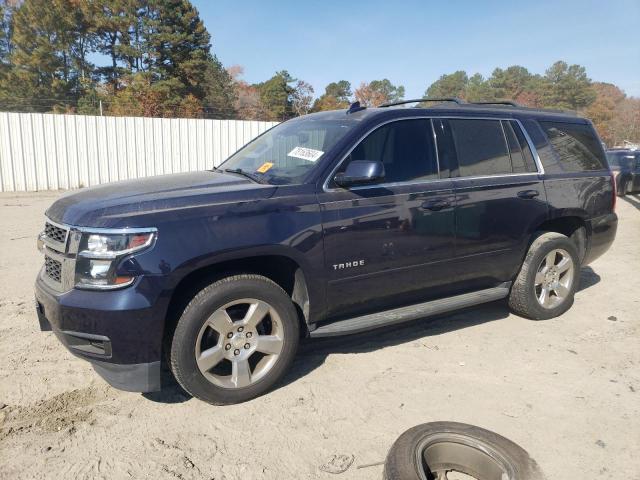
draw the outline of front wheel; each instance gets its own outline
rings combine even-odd
[[[546,232],[537,237],[531,245],[518,275],[512,286],[509,298],[509,304],[514,313],[536,320],[549,319],[560,315],[568,310],[572,306],[579,279],[580,263],[577,249],[573,241],[564,235],[554,232]]]
[[[218,405],[243,402],[266,392],[283,376],[295,356],[299,339],[299,326],[296,309],[288,295],[276,284],[267,278],[256,275],[238,275],[223,279],[210,285],[198,293],[185,309],[176,327],[171,346],[170,362],[175,378],[185,390],[194,396],[209,403]]]

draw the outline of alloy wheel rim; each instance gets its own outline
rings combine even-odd
[[[418,445],[415,452],[415,459],[419,476],[423,480],[511,480],[515,478],[515,472],[505,456],[490,445],[462,435],[453,433],[435,433],[423,439]]]
[[[219,308],[205,321],[198,334],[195,347],[195,360],[201,374],[210,382],[219,387],[230,389],[245,388],[259,381],[274,367],[282,351],[284,343],[284,332],[281,319],[276,310],[268,303],[257,299],[245,298],[230,302]]]
[[[567,251],[563,249],[554,249],[548,253],[540,263],[536,272],[534,283],[534,291],[537,301],[543,308],[550,309],[556,307],[564,302],[571,292],[571,288],[574,280],[574,263],[571,257]]]

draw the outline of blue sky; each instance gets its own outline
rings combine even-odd
[[[395,84],[405,85],[406,98],[421,97],[427,86],[442,74],[460,70],[489,76],[494,68],[520,64],[535,73],[541,73],[557,59],[583,65],[593,80],[615,83],[630,95],[640,96],[640,0],[528,0],[498,0],[350,1],[314,1],[192,0],[212,37],[213,51],[225,66],[239,64],[245,67],[244,79],[251,83],[268,79],[277,70],[286,69],[295,77],[310,82],[319,96],[327,83],[343,79],[350,81],[354,89],[361,81],[388,78]]]

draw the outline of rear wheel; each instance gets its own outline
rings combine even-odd
[[[572,306],[579,277],[580,261],[576,246],[567,236],[554,232],[546,232],[537,237],[530,247],[519,273],[511,289],[509,300],[510,307],[517,314],[533,319],[539,320],[552,318],[560,315],[566,311]]]
[[[242,402],[264,393],[283,376],[295,355],[299,338],[299,327],[297,313],[288,295],[276,284],[265,277],[254,275],[238,275],[215,282],[198,293],[185,309],[176,327],[171,346],[171,368],[177,380],[187,392],[200,399],[213,404],[226,404]]]

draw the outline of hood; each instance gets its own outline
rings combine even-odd
[[[56,201],[46,212],[47,217],[56,222],[76,226],[108,227],[113,228],[153,226],[159,215],[183,215],[192,210],[220,204],[250,202],[270,197],[275,191],[277,187],[259,184],[234,174],[229,174],[218,171],[200,171],[187,173],[166,175],[116,182],[88,188],[66,194]]]

